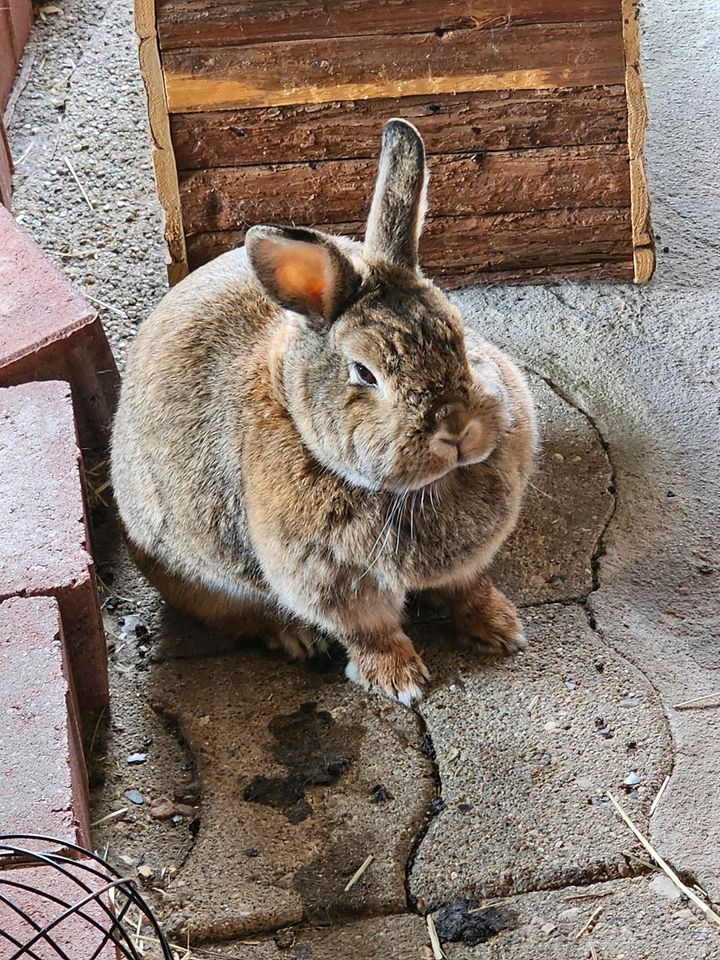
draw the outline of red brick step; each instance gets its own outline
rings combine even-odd
[[[119,379],[115,362],[97,313],[76,291],[27,233],[20,228],[8,212],[0,206],[0,386],[10,386],[30,380],[64,379],[72,384],[82,444],[105,443],[114,409]]]
[[[61,842],[88,846],[90,841],[88,786],[78,719],[78,709],[67,660],[58,606],[54,598],[11,598],[0,605],[0,832],[49,835]]]
[[[17,943],[24,944],[36,936],[38,927],[43,928],[62,915],[65,910],[64,904],[78,904],[105,886],[105,881],[83,869],[84,861],[70,867],[71,877],[64,876],[52,866],[40,866],[0,871],[0,960],[9,960],[18,950]],[[62,954],[51,945],[49,938],[72,960],[117,960],[118,954],[111,941],[104,944],[104,931],[112,927],[112,919],[100,903],[110,910],[110,898],[107,890],[81,907],[82,917],[78,913],[55,924],[48,932],[47,937],[38,937],[27,956],[42,960],[60,960]],[[80,884],[90,887],[90,893],[86,892]],[[23,919],[22,913],[31,920]]]
[[[108,703],[107,653],[96,587],[94,564],[89,548],[81,478],[80,452],[77,445],[70,387],[67,383],[51,381],[0,389],[0,601],[13,596],[54,596],[58,602],[81,709],[102,707]]]

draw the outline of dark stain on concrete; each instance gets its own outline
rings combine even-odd
[[[335,782],[357,757],[358,746],[362,733],[361,728],[337,724],[329,711],[318,711],[316,702],[308,702],[291,714],[275,716],[267,726],[276,741],[273,751],[274,758],[288,770],[287,776],[277,777],[256,776],[245,786],[243,796],[246,801],[261,803],[284,811],[290,822],[299,823],[312,814],[312,807],[306,798],[306,789],[311,786],[326,786]]]
[[[461,899],[449,902],[434,918],[439,940],[446,943],[463,943],[471,947],[484,943],[502,931],[513,928],[516,924],[514,915],[508,911],[490,907],[478,910],[478,901],[473,899]]]

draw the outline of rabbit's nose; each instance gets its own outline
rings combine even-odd
[[[480,432],[480,424],[467,413],[462,411],[455,411],[443,420],[434,434],[431,444],[433,451],[442,456],[455,458],[462,462],[464,451],[474,444]]]

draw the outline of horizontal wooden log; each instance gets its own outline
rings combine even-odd
[[[631,280],[634,267],[629,209],[596,209],[488,215],[457,219],[436,217],[428,221],[421,240],[421,260],[427,274],[450,285],[469,280],[509,279],[547,280],[550,276],[567,278],[614,277]],[[187,238],[187,249],[191,270],[220,254],[242,244],[245,234],[243,230],[196,234]],[[318,226],[331,232],[361,238],[365,224],[358,222]]]
[[[159,0],[157,7],[159,40],[163,50],[200,46],[221,46],[347,36],[411,33],[483,28],[500,25],[592,21],[620,19],[621,7],[619,0],[516,0],[510,5],[507,0],[413,0],[307,0],[217,0],[211,4],[206,0]]]
[[[536,89],[623,84],[625,77],[620,20],[604,22],[527,25],[457,31],[441,36],[430,34],[381,36],[364,41],[355,37],[258,44],[251,46],[170,50],[162,54],[169,112],[190,112],[241,107],[262,107],[489,90]]]
[[[486,91],[438,97],[412,97],[323,104],[310,107],[297,105],[274,108],[219,111],[171,115],[171,130],[177,166],[181,170],[266,163],[310,161],[349,158],[376,158],[381,128],[388,117],[401,116],[413,122],[422,133],[428,154],[625,142],[627,133],[627,113],[624,87],[611,87],[532,91]]]
[[[455,155],[436,155],[429,157],[430,183],[429,205],[435,217],[475,216],[480,212],[527,212],[536,210],[629,205],[630,187],[626,145],[603,145]],[[330,161],[319,163],[213,169],[180,174],[180,192],[184,226],[186,234],[237,229],[258,222],[293,223],[342,222],[367,216],[376,172],[376,159]]]

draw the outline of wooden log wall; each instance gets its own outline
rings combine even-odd
[[[425,139],[431,176],[428,223],[421,250],[426,271],[448,285],[487,281],[538,281],[554,278],[648,280],[654,259],[642,155],[646,116],[639,74],[636,0],[343,0],[136,0],[136,15],[149,108],[159,193],[165,209],[171,280],[241,242],[253,222],[298,223],[361,236],[375,175],[380,130],[387,117],[402,116],[417,124]]]

